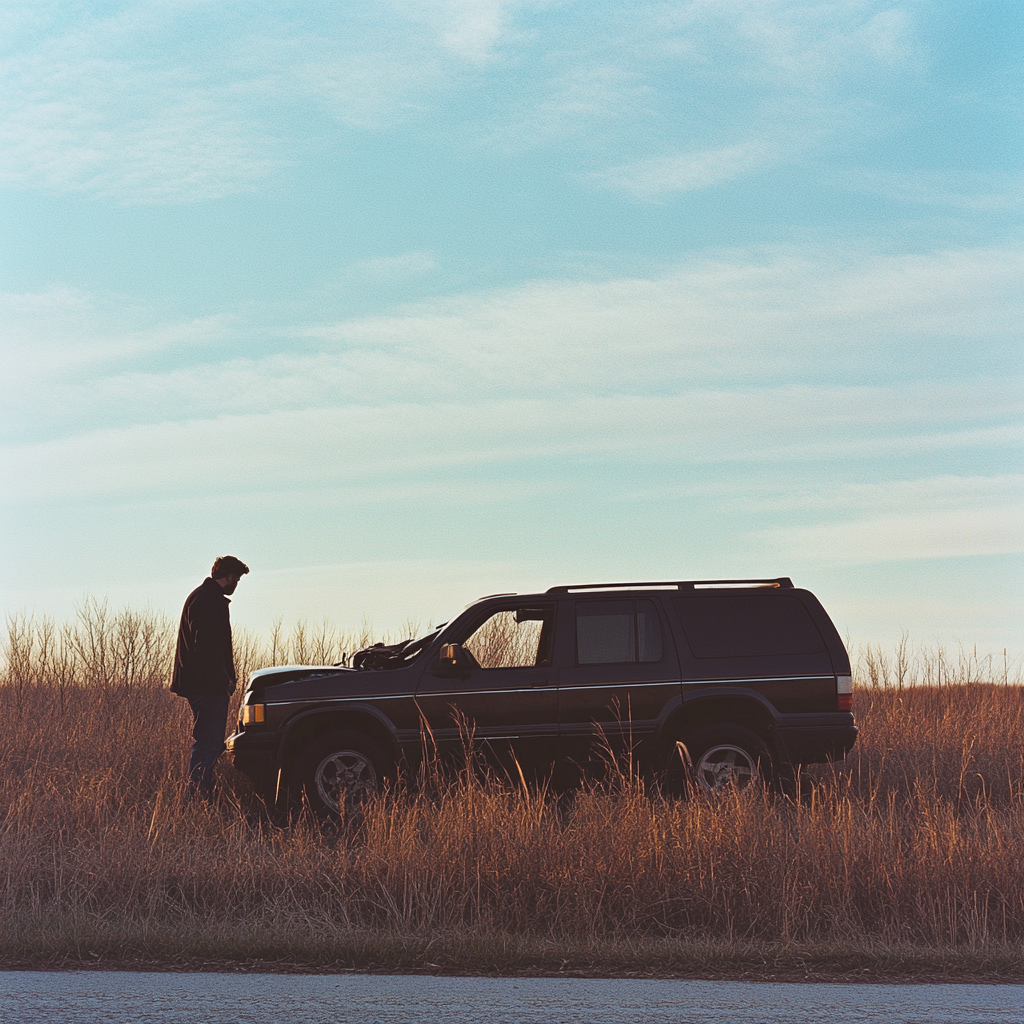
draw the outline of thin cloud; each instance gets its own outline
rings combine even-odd
[[[310,55],[296,56],[290,66],[278,51],[284,44],[279,40],[268,41],[265,45],[271,52],[268,59],[283,63],[277,88],[285,97],[292,93],[300,102],[304,100],[321,109],[343,125],[375,133],[383,133],[422,115],[430,98],[444,85],[447,76],[444,64],[429,52],[391,52],[378,49],[355,51],[332,40],[314,39],[309,41]]]
[[[0,181],[15,187],[97,195],[128,204],[196,202],[264,189],[299,157],[289,123],[294,106],[320,108],[346,126],[378,132],[423,112],[431,97],[444,92],[463,67],[488,64],[496,47],[509,36],[510,4],[491,0],[438,0],[346,9],[311,19],[297,19],[279,4],[253,8],[128,3],[111,12],[69,11],[44,20],[21,14],[8,19],[20,36],[20,48],[0,62],[0,80],[6,100],[0,122]]]
[[[0,120],[0,179],[17,187],[103,196],[124,203],[175,203],[207,200],[274,187],[309,151],[294,133],[295,110],[329,115],[333,131],[419,131],[425,123],[456,147],[477,150],[482,142],[503,154],[543,143],[573,147],[569,178],[586,180],[578,161],[636,149],[638,139],[661,139],[661,154],[611,165],[589,181],[649,201],[743,178],[791,156],[794,124],[811,140],[818,126],[843,124],[842,135],[876,130],[878,108],[851,114],[850,88],[859,96],[879,67],[892,71],[913,66],[916,43],[913,18],[884,4],[659,4],[644,20],[614,5],[572,9],[537,23],[533,13],[544,5],[486,0],[396,0],[390,4],[342,6],[305,19],[283,6],[122,4],[114,13],[73,9],[56,17],[11,16],[21,47],[0,64],[6,112]],[[760,99],[706,107],[689,125],[712,122],[741,141],[725,146],[702,145],[669,111],[679,110],[681,88],[689,101],[720,80],[758,83],[768,90]]]
[[[878,75],[880,70],[917,70],[924,58],[914,19],[907,10],[894,7],[890,2],[845,4],[754,0],[742,0],[726,5],[705,5],[702,27],[711,37],[746,55],[745,71],[765,84],[782,84],[806,93],[819,90],[830,81]]]
[[[579,64],[542,76],[529,95],[516,97],[503,106],[498,116],[464,133],[472,142],[475,134],[481,146],[495,148],[504,153],[516,154],[533,148],[564,145],[571,139],[578,145],[583,141],[606,138],[625,125],[651,122],[655,117],[657,90],[642,71],[608,61],[596,62],[582,60]]]
[[[914,374],[916,365],[901,347],[984,338],[1015,340],[1023,313],[1018,287],[1024,256],[1011,250],[983,249],[895,255],[802,251],[728,254],[693,260],[655,276],[594,281],[542,281],[505,289],[451,295],[397,308],[389,315],[322,323],[272,323],[269,311],[160,324],[142,310],[130,318],[111,300],[63,289],[43,296],[11,296],[6,301],[8,376],[18,384],[5,405],[8,421],[30,420],[42,400],[53,407],[46,429],[65,431],[82,422],[149,422],[253,409],[298,409],[420,401],[426,380],[438,402],[469,394],[484,402],[519,397],[686,393],[794,378],[832,385],[883,361],[895,372]],[[432,255],[415,252],[372,261],[353,272],[383,280],[431,272]],[[943,406],[955,415],[959,379]],[[159,369],[145,362],[155,352],[162,353]]]
[[[1019,208],[1023,182],[1018,178],[965,171],[956,173],[942,172],[900,172],[873,170],[855,170],[839,175],[839,182],[852,191],[877,195],[895,202],[946,207],[956,210],[992,212]]]
[[[135,52],[158,27],[170,33],[177,29],[170,8],[161,15],[134,5],[113,16],[96,18],[57,29],[17,56],[7,57],[0,67],[6,98],[0,129],[0,179],[9,185],[61,192],[79,192],[110,197],[126,203],[156,203],[206,200],[251,190],[290,162],[276,140],[250,112],[252,76],[231,82],[212,66],[203,67],[201,56],[179,62],[174,54],[144,57]]]
[[[648,158],[590,174],[590,180],[604,187],[625,192],[641,201],[656,201],[673,194],[705,189],[747,176],[774,165],[781,159],[781,152],[761,142],[749,142],[731,146],[668,156]]]
[[[34,383],[49,388],[63,380],[108,380],[113,363],[119,367],[158,352],[194,352],[234,337],[231,316],[222,313],[175,322],[161,322],[153,310],[117,295],[94,295],[66,285],[55,285],[43,291],[28,293],[0,293],[0,320],[4,325],[0,346],[8,386],[25,395]]]
[[[987,507],[1024,503],[1024,475],[1012,474],[961,476],[944,474],[910,479],[891,478],[870,482],[842,482],[838,484],[833,480],[783,479],[720,482],[710,481],[687,490],[756,514],[827,513],[853,520],[867,516],[954,511],[967,507]],[[913,404],[915,388],[903,393]],[[635,495],[637,499],[651,498],[651,491]]]
[[[1024,553],[1024,501],[1012,504],[964,506],[958,509],[934,512],[923,510],[915,514],[882,516],[859,520],[756,532],[753,536],[786,557],[830,565],[1013,554]]]
[[[436,268],[436,259],[431,253],[422,251],[413,251],[394,256],[380,256],[358,261],[355,265],[355,269],[370,277],[385,281],[396,281],[427,274]]]
[[[1015,411],[1012,399],[1004,398],[1003,413],[964,411],[958,418],[936,412],[934,388],[909,386],[873,389],[829,388],[693,391],[670,396],[634,396],[414,402],[244,414],[98,430],[52,440],[10,444],[0,449],[0,471],[7,484],[7,502],[100,495],[174,494],[224,490],[340,486],[364,488],[376,480],[445,479],[450,472],[528,463],[535,466],[591,458],[663,466],[800,464],[948,451],[990,450],[997,444],[1020,446],[1024,430],[1004,420]]]
[[[509,12],[522,4],[505,0],[418,0],[410,2],[398,4],[409,15],[421,18],[433,27],[442,46],[462,59],[481,64],[491,58],[495,48],[508,31]]]

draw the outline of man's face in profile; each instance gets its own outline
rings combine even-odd
[[[223,586],[225,595],[229,595],[233,594],[241,577],[240,575],[230,575],[226,577],[226,582]]]

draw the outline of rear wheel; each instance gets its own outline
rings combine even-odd
[[[692,786],[702,793],[715,794],[731,791],[743,791],[770,783],[773,769],[771,756],[763,740],[753,732],[741,726],[718,724],[704,727],[684,737],[681,742],[689,756],[687,772]]]
[[[394,778],[394,763],[382,746],[373,739],[353,730],[339,730],[315,738],[295,762],[290,789],[293,799],[303,800],[317,815],[342,818],[377,793]]]

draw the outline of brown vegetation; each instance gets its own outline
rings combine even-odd
[[[11,618],[5,652],[0,745],[0,964],[242,964],[299,968],[778,977],[1020,977],[1024,921],[1024,712],[1019,674],[963,655],[952,665],[941,651],[862,652],[854,701],[862,738],[845,764],[809,770],[803,801],[751,795],[673,803],[643,794],[643,783],[623,771],[609,783],[560,799],[468,773],[378,799],[358,820],[327,830],[308,820],[282,829],[269,821],[244,778],[223,765],[221,799],[213,807],[185,805],[180,798],[189,729],[187,706],[165,690],[173,631],[165,619],[88,602],[75,624]],[[366,637],[344,637],[326,627],[275,634],[267,646],[248,634],[238,636],[239,669],[292,661],[332,661]]]

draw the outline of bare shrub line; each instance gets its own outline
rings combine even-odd
[[[50,616],[22,612],[6,614],[6,631],[0,642],[0,683],[21,690],[28,686],[53,686],[62,694],[71,687],[96,686],[102,689],[143,689],[169,685],[177,624],[165,614],[149,609],[139,610],[128,607],[112,612],[107,601],[87,595],[77,604],[75,620],[59,624]],[[387,632],[378,637],[368,621],[351,630],[339,629],[326,619],[311,628],[305,620],[298,621],[286,635],[281,619],[273,622],[265,638],[244,627],[233,630],[236,671],[241,681],[257,668],[290,664],[337,664],[343,656],[379,640],[391,642]],[[404,625],[402,635],[415,635],[419,625],[410,621]]]
[[[89,686],[131,689],[164,686],[169,680],[177,624],[166,615],[150,608],[111,610],[107,601],[87,594],[78,604],[74,621],[59,623],[49,616],[29,613],[7,613],[5,634],[0,643],[0,683],[20,690],[33,685],[53,686],[62,694],[70,687]],[[850,649],[856,686],[863,688],[902,690],[909,687],[958,685],[981,682],[1013,686],[1024,686],[1024,665],[1019,658],[1011,659],[1007,652],[979,654],[977,647],[958,644],[953,655],[946,644],[912,643],[906,630],[890,652],[872,643]],[[253,670],[267,666],[336,664],[355,651],[378,641],[393,642],[388,632],[378,635],[367,620],[351,630],[337,627],[326,618],[314,625],[299,619],[286,634],[280,617],[272,623],[265,638],[244,627],[234,630],[235,661],[240,681]],[[510,637],[494,636],[497,664],[516,656]],[[419,634],[419,624],[410,620],[398,632],[402,639]]]

